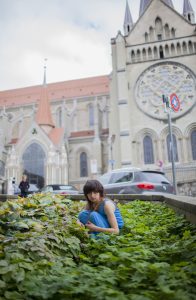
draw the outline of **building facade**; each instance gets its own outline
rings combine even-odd
[[[0,115],[0,138],[1,142],[0,161],[0,169],[1,183],[6,182],[15,178],[17,185],[23,173],[27,174],[30,182],[41,187],[46,184],[56,183],[67,184],[68,182],[80,188],[88,178],[92,178],[106,171],[108,167],[107,147],[108,131],[109,93],[109,80],[107,75],[90,78],[56,83],[47,85],[44,78],[44,84],[40,86],[30,87],[8,91],[1,92],[0,97],[1,108]]]
[[[112,71],[110,75],[46,84],[45,74],[43,85],[0,92],[0,179],[3,183],[15,177],[17,184],[23,173],[27,173],[31,183],[41,186],[50,183],[70,183],[81,189],[85,181],[89,178],[96,178],[109,169],[134,166],[145,168],[163,169],[172,180],[171,147],[168,122],[168,114],[162,101],[163,95],[169,99],[174,109],[170,113],[175,164],[178,187],[178,193],[189,195],[196,195],[196,88],[195,80],[196,60],[196,32],[195,15],[189,0],[184,0],[184,6],[182,14],[178,13],[170,0],[140,0],[139,18],[134,25],[128,1],[126,3],[124,23],[124,33],[118,32],[116,37],[111,39],[112,57]],[[177,100],[181,101],[179,108]]]
[[[184,0],[184,10],[182,15],[175,10],[172,1],[160,0],[144,1],[140,1],[140,13],[138,21],[133,25],[131,13],[127,2],[124,23],[124,34],[118,32],[117,36],[111,40],[112,48],[112,75],[110,97],[110,107],[111,111],[109,128],[111,136],[115,135],[115,141],[113,145],[113,155],[115,162],[115,167],[135,166],[149,168],[163,168],[167,175],[172,179],[171,157],[171,147],[168,122],[168,113],[164,110],[163,95],[168,98],[174,108],[171,112],[171,124],[173,141],[174,159],[179,192],[196,195],[196,103],[196,87],[195,82],[196,60],[196,30],[195,17],[190,1]],[[178,98],[181,106],[176,106]]]

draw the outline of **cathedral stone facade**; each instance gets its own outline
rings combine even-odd
[[[14,90],[1,92],[0,97],[1,108],[0,117],[1,128],[0,131],[1,149],[0,154],[0,173],[1,183],[6,182],[6,183],[14,177],[17,183],[19,182],[23,173],[27,174],[30,182],[41,187],[45,184],[59,183],[64,184],[70,183],[80,188],[88,178],[93,178],[99,174],[107,171],[108,135],[109,89],[109,81],[108,76],[101,76],[91,78],[61,82],[47,85],[44,78],[44,84],[40,86],[30,87]]]
[[[139,18],[134,25],[128,1],[126,3],[124,23],[124,33],[118,32],[115,38],[111,38],[112,56],[112,73],[108,75],[56,83],[46,85],[46,77],[44,73],[44,85],[0,92],[0,181],[5,193],[6,182],[14,177],[18,184],[23,173],[27,174],[31,182],[40,186],[51,183],[70,183],[81,189],[85,181],[89,178],[95,178],[110,169],[134,166],[150,169],[163,169],[172,180],[172,160],[168,118],[170,114],[176,177],[179,194],[196,195],[196,86],[195,81],[196,59],[196,32],[195,15],[189,0],[185,0],[182,15],[176,11],[172,1],[162,0],[140,0]],[[163,102],[163,95],[170,103],[171,108],[166,108]]]
[[[134,166],[148,168],[163,168],[167,175],[172,179],[171,156],[171,147],[169,129],[168,115],[170,113],[173,142],[174,163],[178,192],[192,195],[196,195],[196,91],[195,81],[196,61],[196,27],[193,9],[189,1],[184,0],[184,10],[182,15],[175,10],[172,1],[161,0],[141,1],[139,20],[133,25],[131,13],[127,2],[124,24],[124,34],[118,32],[117,36],[111,40],[112,48],[112,74],[110,96],[110,107],[111,111],[109,129],[111,136],[115,134],[115,141],[113,145],[113,155],[116,167]],[[163,94],[171,103],[171,112],[166,110],[163,101]]]

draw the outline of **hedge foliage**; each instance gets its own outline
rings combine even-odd
[[[50,299],[54,300],[73,299],[89,300],[93,299],[102,300],[111,300],[115,299],[122,300],[192,300],[196,299],[195,262],[195,256],[196,226],[187,222],[182,216],[175,215],[174,211],[162,204],[141,201],[137,200],[126,204],[118,205],[125,221],[125,226],[119,235],[99,234],[98,238],[89,238],[86,229],[81,227],[76,223],[77,215],[85,203],[72,201],[58,196],[40,194],[30,198],[7,201],[0,204],[0,300],[35,300]]]

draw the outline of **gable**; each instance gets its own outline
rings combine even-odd
[[[187,20],[176,11],[162,1],[160,0],[153,0],[149,5],[144,13],[139,19],[134,26],[128,37],[126,39],[127,44],[130,45],[142,44],[148,42],[153,42],[158,41],[159,36],[158,35],[162,34],[162,38],[164,39],[177,38],[185,36],[193,35],[194,31],[194,25],[190,24]]]

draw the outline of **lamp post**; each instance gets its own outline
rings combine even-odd
[[[168,97],[167,97],[164,95],[162,95],[163,102],[165,105],[165,112],[167,113],[168,119],[169,132],[170,140],[170,145],[169,149],[171,157],[172,169],[173,184],[174,188],[174,192],[175,194],[177,193],[176,176],[175,167],[174,150],[173,137],[172,133],[171,118],[171,109]]]

